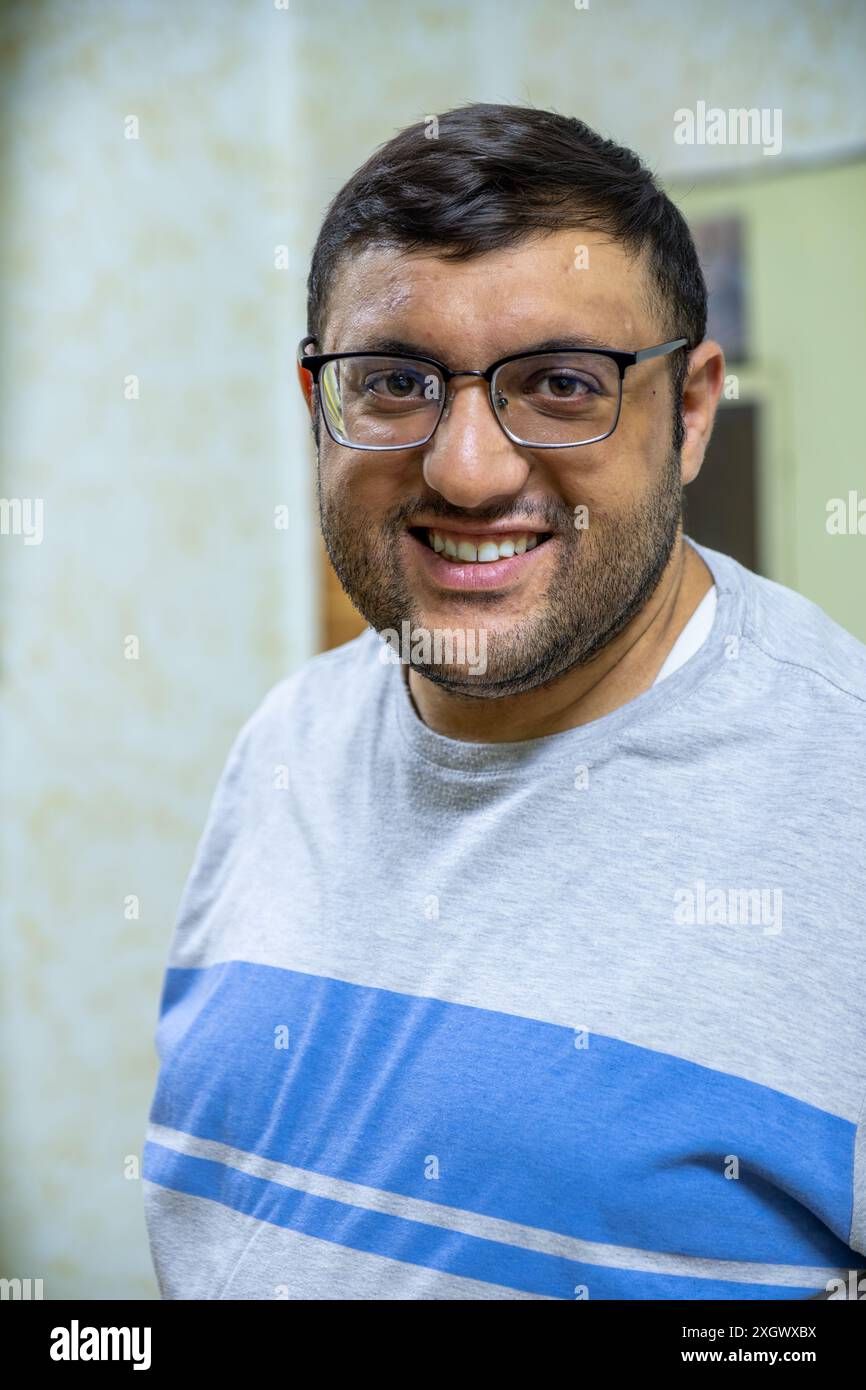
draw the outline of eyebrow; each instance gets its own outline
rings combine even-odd
[[[505,357],[520,355],[536,352],[549,352],[593,347],[614,350],[611,345],[589,334],[580,335],[563,335],[515,348],[512,352],[500,354]],[[394,338],[372,338],[361,347],[344,350],[376,354],[399,354],[430,358],[451,366],[428,348],[410,341]]]

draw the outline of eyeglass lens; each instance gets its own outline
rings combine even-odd
[[[492,394],[497,415],[510,433],[528,446],[580,444],[604,435],[613,428],[619,407],[620,373],[612,359],[596,354],[565,351],[516,359],[501,366],[493,377]],[[440,372],[429,363],[410,359],[372,355],[331,360],[325,364],[320,375],[321,400],[330,428],[337,438],[348,445],[406,448],[425,442],[435,429],[443,409],[446,384]]]

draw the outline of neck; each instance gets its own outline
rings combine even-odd
[[[693,547],[685,543],[679,531],[670,559],[655,590],[643,609],[588,664],[574,667],[552,682],[521,694],[494,699],[457,697],[411,668],[408,673],[409,691],[421,719],[433,731],[455,739],[473,742],[510,742],[552,735],[603,717],[650,688],[681,631],[714,581],[708,568]]]

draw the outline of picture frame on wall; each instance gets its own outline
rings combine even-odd
[[[708,295],[708,317],[707,336],[719,342],[723,348],[728,363],[746,363],[750,354],[747,305],[748,290],[743,219],[736,214],[708,219],[701,219],[690,226],[707,285]]]

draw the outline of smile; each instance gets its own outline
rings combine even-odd
[[[408,529],[404,534],[415,562],[438,589],[472,591],[508,589],[523,579],[552,548],[553,534],[516,529],[512,531],[499,530],[475,533],[459,532],[425,526]]]
[[[486,535],[470,536],[434,529],[420,528],[412,533],[419,539],[426,541],[427,545],[447,560],[484,564],[526,553],[549,538],[547,533],[523,532],[501,533],[494,536]]]

